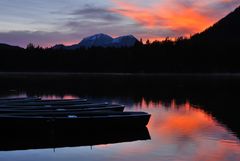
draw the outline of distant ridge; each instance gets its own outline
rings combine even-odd
[[[106,34],[100,33],[101,34],[97,34],[83,38],[83,39],[80,43],[69,46],[64,46],[63,44],[59,44],[52,47],[54,49],[65,49],[72,50],[82,48],[100,47],[114,47],[118,48],[123,47],[129,47],[133,46],[137,43],[140,42],[132,35],[121,36],[116,38],[112,38],[112,37]]]
[[[22,48],[17,46],[7,45],[9,44],[0,43],[0,50],[20,50],[24,48]]]

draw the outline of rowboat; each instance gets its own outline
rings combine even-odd
[[[78,104],[70,105],[50,105],[28,106],[24,106],[8,105],[0,105],[0,109],[11,109],[20,110],[18,109],[29,110],[33,109],[35,110],[56,109],[66,108],[69,109],[77,109],[82,108],[80,109],[87,108],[94,108],[98,107],[115,106],[120,106],[118,105],[106,103],[91,103],[87,102],[89,103]]]
[[[70,100],[37,100],[25,102],[4,102],[4,105],[8,105],[21,106],[35,106],[50,105],[54,106],[55,105],[72,105],[76,104],[87,103],[87,99],[72,99]]]
[[[6,104],[17,103],[15,104],[19,103],[21,104],[24,103],[33,101],[37,101],[42,100],[40,98],[36,97],[22,97],[20,98],[1,98],[0,100],[0,104]]]
[[[82,112],[71,114],[61,113],[63,114],[39,114],[37,113],[29,115],[30,114],[20,114],[20,113],[12,115],[13,114],[0,114],[0,127],[6,127],[4,128],[13,127],[17,127],[22,130],[32,128],[30,129],[38,128],[36,129],[43,128],[48,128],[54,126],[54,128],[60,129],[91,128],[104,130],[104,128],[109,128],[113,127],[124,128],[141,127],[145,127],[148,123],[151,115],[147,113],[143,112],[121,112],[103,111],[105,112],[97,111],[93,111],[89,112]]]
[[[41,98],[35,97],[16,97],[10,98],[12,97],[8,98],[9,97],[5,98],[0,98],[0,101],[12,101],[17,100],[30,99],[39,99]]]
[[[125,106],[121,105],[110,105],[106,106],[98,107],[94,107],[76,108],[57,108],[51,109],[51,108],[39,109],[30,108],[24,109],[9,109],[5,108],[5,109],[0,108],[0,114],[11,114],[16,115],[20,114],[35,115],[54,114],[74,114],[79,112],[88,111],[117,111],[121,112],[123,111]]]

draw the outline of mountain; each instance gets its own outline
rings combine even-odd
[[[130,47],[135,45],[138,41],[133,35],[128,35],[126,36],[121,36],[117,38],[113,39],[112,44],[110,44],[114,47]]]
[[[105,34],[99,33],[101,34],[98,34],[84,38],[79,44],[80,47],[90,48],[93,47],[106,47],[111,46],[111,44],[113,40],[113,38]]]
[[[59,44],[52,47],[54,49],[63,49],[72,50],[82,48],[100,47],[118,47],[116,48],[125,47],[130,47],[135,45],[139,41],[132,35],[121,36],[116,38],[112,38],[111,36],[104,34],[101,33],[99,34],[94,35],[84,38],[83,39],[80,43],[69,46],[64,46],[63,44]]]
[[[191,39],[192,41],[196,41],[212,43],[218,44],[220,43],[224,43],[228,44],[233,43],[239,44],[240,40],[240,5],[239,7],[222,19],[204,31],[198,34],[195,34]]]
[[[13,46],[6,44],[0,43],[0,50],[20,50],[24,48],[22,48],[17,46]]]
[[[62,44],[58,44],[52,47],[54,49],[62,49],[66,47],[66,46]]]

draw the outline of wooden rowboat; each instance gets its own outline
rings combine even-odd
[[[41,98],[37,97],[18,97],[10,98],[12,97],[8,98],[9,97],[5,98],[0,98],[0,101],[10,101],[19,100],[32,99],[38,99],[38,100]]]
[[[82,104],[66,105],[49,105],[33,106],[24,106],[8,105],[0,105],[0,109],[13,109],[17,110],[21,109],[26,110],[30,109],[29,110],[33,109],[35,110],[56,109],[62,108],[73,109],[91,108],[103,107],[110,106],[120,106],[118,105],[106,103],[84,103]]]
[[[90,111],[117,111],[122,112],[124,110],[124,106],[120,105],[107,105],[109,106],[101,107],[95,107],[77,108],[59,108],[53,109],[49,108],[41,109],[21,109],[0,109],[0,114],[17,114],[15,115],[21,114],[36,115],[53,114],[74,114],[74,112],[79,113],[77,112]]]
[[[53,105],[51,106],[58,105],[72,105],[76,104],[87,103],[87,99],[74,99],[70,100],[38,100],[23,102],[7,102],[1,103],[5,105],[22,106],[34,106]]]
[[[97,112],[92,111],[90,112],[83,112],[71,114],[72,115],[66,114],[30,114],[32,115],[24,114],[16,114],[12,115],[6,114],[7,115],[1,114],[0,117],[0,127],[6,127],[4,128],[13,127],[18,127],[22,130],[32,128],[32,129],[37,128],[37,129],[42,128],[49,128],[49,126],[53,126],[58,129],[67,129],[71,128],[75,129],[87,128],[101,129],[115,127],[121,128],[144,127],[148,124],[151,115],[147,113],[143,112],[115,112],[107,111],[101,112],[97,111]]]
[[[36,97],[23,97],[19,98],[1,98],[0,100],[0,104],[4,104],[19,103],[24,103],[33,101],[37,101],[42,100],[40,98]]]

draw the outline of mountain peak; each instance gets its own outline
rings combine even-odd
[[[130,47],[135,45],[138,41],[133,35],[124,35],[126,36],[122,36],[115,38],[112,42],[112,46],[117,47]]]
[[[98,33],[100,34],[97,34],[90,36],[84,38],[79,44],[80,47],[84,47],[88,48],[93,47],[106,47],[112,42],[113,38],[110,36],[102,33]]]
[[[90,36],[84,38],[83,41],[85,39],[89,39],[94,40],[104,38],[112,39],[112,37],[106,34],[100,33],[98,34],[97,34]]]

